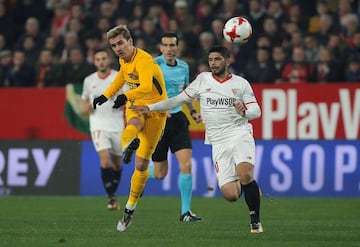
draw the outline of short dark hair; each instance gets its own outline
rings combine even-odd
[[[105,48],[99,48],[97,49],[96,49],[94,54],[101,53],[99,52],[104,52],[108,54],[109,55],[110,54],[108,50]]]
[[[209,50],[208,54],[216,52],[216,53],[220,53],[224,58],[230,58],[230,53],[228,49],[225,46],[217,45],[215,46],[214,46]]]
[[[179,40],[177,34],[173,32],[166,32],[162,34],[161,38],[176,38],[176,43],[178,46],[178,42]]]

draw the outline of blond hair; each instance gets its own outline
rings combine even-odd
[[[132,39],[131,34],[126,25],[122,24],[110,29],[107,33],[107,38],[108,40],[114,38],[119,35],[121,35],[127,40],[129,40],[131,37]]]

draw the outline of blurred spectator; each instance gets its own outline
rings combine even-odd
[[[324,14],[329,14],[329,10],[327,1],[325,0],[318,0],[316,4],[316,15],[310,17],[308,27],[308,31],[311,33],[316,33],[320,31],[320,17]]]
[[[94,72],[95,70],[94,66],[86,62],[82,49],[78,47],[74,47],[70,49],[69,58],[69,59],[66,63],[62,65],[62,76],[61,81],[59,81],[60,86],[64,86],[69,83],[74,84],[81,84],[86,76]]]
[[[25,62],[25,54],[23,51],[19,50],[15,50],[14,54],[13,55],[13,63],[9,70],[5,80],[5,85],[12,87],[27,87],[34,86],[35,84],[35,70],[34,66],[30,65]]]
[[[211,30],[214,36],[215,41],[214,43],[218,45],[221,45],[223,42],[223,33],[224,21],[220,19],[216,19],[212,21],[211,26]]]
[[[318,62],[320,50],[321,50],[323,46],[319,45],[317,40],[315,36],[314,35],[309,33],[304,37],[304,46],[306,58],[306,60],[310,63],[314,64]]]
[[[360,60],[358,56],[351,56],[348,60],[348,62],[345,71],[345,81],[348,82],[360,82]]]
[[[24,28],[24,32],[20,35],[16,42],[15,49],[22,49],[22,46],[24,42],[25,37],[30,36],[34,37],[37,49],[41,49],[44,44],[46,37],[44,33],[40,31],[40,26],[39,21],[38,19],[34,17],[29,17],[26,21]]]
[[[346,57],[349,58],[353,56],[357,56],[360,57],[360,30],[353,35],[352,45],[349,44],[348,46],[347,53]]]
[[[261,0],[250,0],[249,3],[249,11],[248,18],[250,23],[251,23],[253,31],[253,38],[256,39],[258,34],[262,33],[263,31],[263,26],[264,20],[266,16],[266,11],[265,7],[261,2]]]
[[[245,70],[245,77],[250,81],[256,83],[270,83],[274,82],[275,78],[275,69],[272,62],[271,61],[271,57],[269,49],[260,47],[259,49],[258,47],[256,54],[257,54],[256,59],[251,59],[247,64]]]
[[[7,49],[6,41],[4,35],[0,33],[0,51]]]
[[[347,54],[346,53],[347,48],[348,46],[346,42],[336,33],[331,33],[329,36],[328,40],[325,47],[328,49],[331,55],[332,60],[343,65],[346,59]]]
[[[110,30],[112,28],[112,24],[110,20],[106,17],[101,17],[97,20],[95,31],[96,29],[96,35],[100,37],[104,34],[106,34],[108,30]]]
[[[85,59],[88,63],[93,64],[94,64],[94,58],[96,50],[100,47],[100,38],[94,33],[88,33],[85,37],[84,44],[85,42]]]
[[[54,73],[54,68],[53,70],[54,63],[52,54],[51,50],[45,49],[44,49],[40,51],[39,62],[36,69],[36,85],[38,88],[42,88],[46,86],[50,86],[55,82],[51,82],[51,84],[48,84],[51,76],[52,77],[54,76],[49,74],[50,73]],[[46,78],[48,80],[47,83],[46,82]]]
[[[130,16],[128,28],[131,30],[134,37],[139,36],[141,32],[141,24],[142,20],[146,14],[144,8],[141,4],[136,4],[134,7]]]
[[[312,80],[313,78],[313,65],[309,64],[306,60],[305,53],[304,49],[300,47],[295,47],[293,50],[291,60],[290,62],[286,64],[283,70],[281,83],[306,83]]]
[[[275,71],[274,74],[275,79],[274,80],[276,84],[279,80],[280,82],[282,77],[282,72],[285,66],[288,62],[287,54],[285,53],[284,49],[280,46],[274,46],[272,50],[272,61],[274,68]]]
[[[201,1],[200,4],[199,8],[200,12],[200,16],[198,17],[197,21],[199,21],[201,25],[204,30],[211,30],[212,28],[212,23],[215,18],[216,18],[212,8],[213,8],[212,4],[210,2],[206,1]]]
[[[295,2],[296,3],[291,4],[288,15],[288,20],[291,22],[296,22],[300,29],[305,31],[307,29],[308,25],[308,19],[305,14],[307,13],[302,13],[302,11],[300,7],[300,5]]]
[[[212,33],[207,31],[208,32],[203,32],[201,33],[199,38],[200,42],[200,49],[201,47],[200,55],[197,59],[198,62],[201,63],[206,63],[208,60],[208,52],[214,44],[215,41]]]
[[[331,55],[330,51],[326,48],[322,48],[319,53],[319,59],[317,63],[315,64],[314,69],[314,81],[322,83],[333,82],[339,82],[344,79],[342,73],[343,69],[341,65],[331,59]]]
[[[162,31],[162,30],[156,28],[155,24],[154,23],[151,18],[147,17],[143,19],[142,24],[142,33],[137,37],[135,38],[140,38],[144,40],[147,48],[146,50],[150,52],[156,50],[158,50],[158,45],[161,39]]]
[[[28,35],[24,38],[23,43],[21,50],[24,52],[25,56],[25,62],[28,64],[36,64],[38,61],[40,51],[41,50],[37,48],[34,37],[29,35]]]
[[[15,43],[15,39],[18,31],[16,26],[14,22],[13,21],[12,16],[7,13],[9,13],[6,9],[5,3],[1,2],[0,3],[0,33],[2,37],[4,40],[4,47],[0,46],[0,50],[4,49],[4,48],[8,49],[12,49],[13,44]]]
[[[56,3],[54,6],[54,16],[51,23],[50,31],[50,35],[56,38],[58,38],[66,35],[66,29],[68,22],[70,18],[70,13],[67,9],[65,4],[63,3]]]
[[[184,33],[184,39],[187,45],[187,47],[188,55],[189,55],[195,58],[201,56],[200,45],[200,39],[199,41],[200,34],[202,31],[202,27],[199,23],[195,22],[191,24],[191,30],[187,32]]]
[[[0,51],[0,87],[3,87],[8,86],[5,81],[8,73],[12,65],[12,55],[10,50],[4,50]]]
[[[316,37],[319,43],[319,44],[324,45],[327,43],[328,37],[331,33],[337,32],[337,30],[334,26],[334,24],[332,16],[328,14],[324,14],[320,16],[320,21],[319,19],[320,24],[320,28],[319,32],[316,33]]]
[[[21,30],[22,28],[29,18],[34,17],[39,21],[39,32],[44,32],[48,30],[48,25],[50,21],[51,16],[49,11],[47,10],[45,5],[45,1],[33,0],[17,0],[11,2],[14,2],[13,8],[9,9],[13,21],[17,27],[17,30]],[[9,0],[4,2],[10,2]]]
[[[221,8],[219,12],[218,17],[224,20],[227,20],[232,17],[237,16],[243,16],[243,11],[237,0],[223,0]]]
[[[73,17],[69,19],[66,30],[66,33],[73,32],[77,34],[79,43],[83,46],[85,45],[85,34],[90,31],[86,31],[83,27],[83,25],[81,22],[78,18]]]
[[[273,17],[275,19],[279,26],[283,23],[288,19],[287,13],[283,11],[282,5],[280,0],[271,0],[268,5],[267,9],[266,10],[267,16]]]
[[[187,5],[188,5],[186,0],[176,0],[174,4],[174,16],[180,25],[180,30],[183,32],[187,32],[191,30],[192,25],[194,22],[194,16],[189,13],[188,10]]]
[[[60,52],[58,43],[56,38],[52,37],[53,36],[48,36],[45,41],[45,43],[43,47],[43,49],[46,49],[51,51],[53,58],[55,63],[58,63],[60,58]]]
[[[94,23],[89,14],[85,12],[83,5],[84,4],[72,4],[70,8],[70,17],[71,19],[75,18],[79,20],[82,25],[84,29],[90,29],[93,27]]]
[[[68,61],[70,56],[69,54],[71,49],[75,47],[79,47],[80,45],[78,38],[78,35],[74,32],[69,32],[65,34],[64,41],[64,45],[62,49],[61,50],[59,63],[64,63]]]
[[[345,27],[347,24],[349,15],[353,14],[352,13],[351,5],[350,1],[352,0],[338,0],[338,6],[337,10],[335,14],[336,18],[336,23],[341,26],[339,27],[341,28]]]
[[[303,48],[304,46],[303,34],[299,31],[294,31],[296,32],[291,33],[290,42],[288,42],[285,48],[287,53],[289,54],[293,52],[294,48]]]
[[[161,3],[161,2],[154,1],[149,7],[149,8],[147,16],[150,20],[151,18],[157,29],[164,30],[168,30],[169,26],[169,17],[164,9],[162,4]]]
[[[284,40],[284,32],[280,30],[276,21],[273,17],[267,17],[264,19],[263,26],[264,34],[266,34],[270,40],[271,46],[280,46],[283,44]]]
[[[342,34],[343,36],[347,41],[350,47],[351,46],[352,46],[354,34],[359,30],[359,19],[357,15],[355,14],[348,14],[346,18],[345,17],[343,21]]]

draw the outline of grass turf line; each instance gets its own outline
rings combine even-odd
[[[136,210],[132,226],[125,232],[120,233],[116,231],[116,224],[123,211],[110,211],[106,209],[107,199],[103,197],[60,197],[10,196],[0,198],[0,247],[29,247],[72,246],[76,247],[123,246],[184,246],[189,247],[214,246],[254,246],[258,247],[265,246],[314,246],[318,247],[339,246],[349,247],[360,246],[360,198],[263,198],[262,203],[262,220],[265,232],[261,234],[249,234],[249,218],[244,199],[234,203],[228,203],[222,198],[193,198],[192,209],[195,213],[204,218],[204,222],[189,223],[179,222],[180,211],[180,197],[143,197],[140,201]],[[127,198],[119,197],[121,205],[123,208]]]

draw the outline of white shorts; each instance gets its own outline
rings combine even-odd
[[[247,131],[238,134],[226,142],[227,143],[212,144],[212,157],[215,168],[215,170],[218,180],[218,186],[221,188],[224,184],[238,180],[238,177],[236,167],[239,163],[246,162],[251,163],[253,166],[255,163],[255,142],[253,137],[251,133]]]
[[[120,156],[122,155],[122,150],[121,137],[122,131],[117,132],[113,132],[102,130],[95,130],[91,132],[91,133],[93,144],[97,152],[101,151],[102,150],[108,149],[110,153]]]

